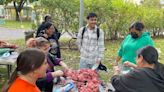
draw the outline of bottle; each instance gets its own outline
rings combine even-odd
[[[69,92],[73,87],[74,89],[75,84],[72,82],[70,82],[65,85],[65,86],[58,89],[54,89],[53,92]]]

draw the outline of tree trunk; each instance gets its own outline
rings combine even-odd
[[[13,2],[16,14],[16,21],[21,21],[20,13],[23,8],[25,1],[26,0],[21,0],[18,6],[15,4],[18,2],[14,1]]]

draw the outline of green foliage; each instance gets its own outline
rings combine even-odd
[[[0,0],[0,5],[4,5],[5,1],[6,0]]]
[[[151,7],[160,8],[161,7],[160,2],[162,0],[143,0],[142,5],[150,8]]]
[[[77,30],[78,24],[78,12],[77,12],[79,9],[79,1],[75,0],[41,0],[41,5],[44,6],[47,11],[44,11],[51,14],[54,20],[54,24],[61,30],[66,30],[64,31],[73,30],[73,31]],[[52,7],[49,7],[50,6]]]
[[[159,3],[159,0],[145,0],[139,5],[122,0],[84,0],[84,7],[85,13],[84,15],[86,16],[89,12],[95,12],[98,16],[98,25],[99,25],[104,28],[103,29],[107,38],[110,39],[117,39],[119,35],[123,36],[129,32],[128,27],[129,29],[130,24],[136,21],[140,21],[144,23],[146,27],[146,30],[152,31],[154,34],[160,30],[163,29],[164,25],[164,19],[163,21],[164,16],[163,12],[164,12]],[[44,13],[48,13],[52,14],[54,21],[55,25],[61,30],[70,31],[76,32],[78,28],[79,13],[79,9],[80,5],[78,0],[41,0],[41,5],[42,5],[44,9]],[[84,21],[85,19],[86,18],[84,16]]]

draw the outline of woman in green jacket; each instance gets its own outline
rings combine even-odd
[[[129,29],[130,33],[131,34],[127,35],[121,44],[121,45],[118,51],[118,55],[116,60],[117,62],[121,59],[122,60],[122,64],[126,61],[128,61],[132,63],[136,64],[136,51],[141,48],[145,46],[154,46],[154,43],[148,32],[143,32],[144,27],[143,23],[139,22],[135,22],[135,23],[131,25]]]

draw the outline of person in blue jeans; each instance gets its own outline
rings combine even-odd
[[[80,68],[87,68],[91,69],[92,67],[96,65],[98,67],[99,64],[103,61],[104,53],[104,32],[96,25],[97,23],[97,15],[94,13],[89,13],[87,17],[86,16],[87,21],[87,25],[84,27],[80,28],[78,34],[77,39],[77,43],[80,53]]]

